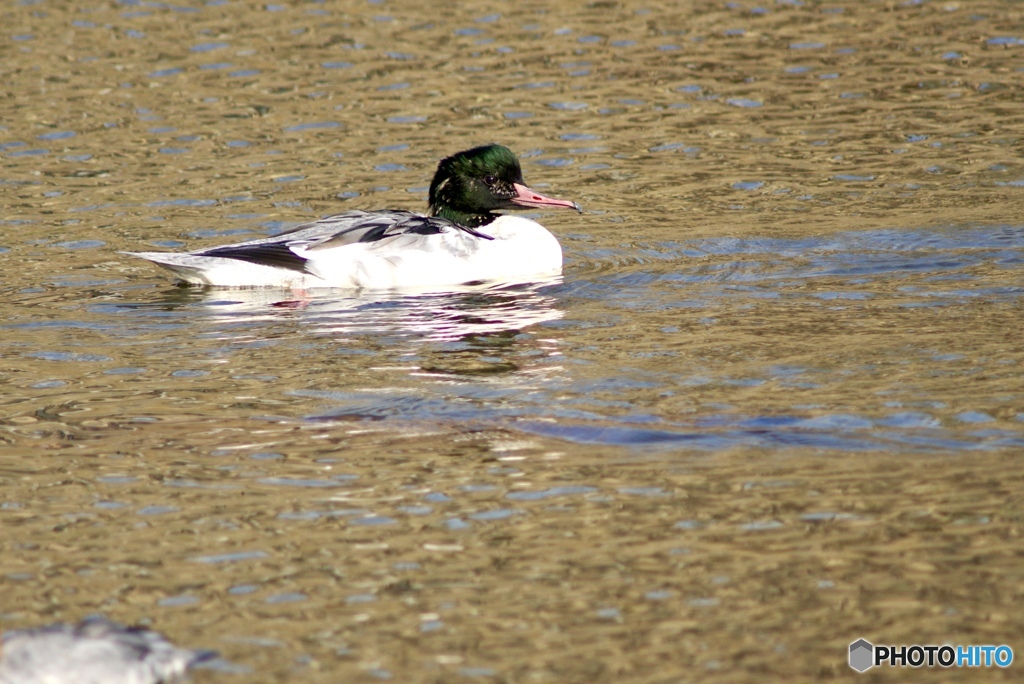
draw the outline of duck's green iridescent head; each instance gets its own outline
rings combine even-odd
[[[443,217],[470,228],[485,225],[497,218],[493,210],[551,206],[580,209],[575,203],[546,197],[529,189],[524,182],[519,161],[512,151],[502,145],[490,144],[460,152],[444,159],[440,162],[429,191],[429,214]]]

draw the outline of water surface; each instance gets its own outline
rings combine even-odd
[[[1024,41],[1014,3],[488,3],[463,4],[446,13],[404,2],[62,4],[45,0],[6,7],[0,133],[0,316],[3,394],[0,415],[0,628],[26,627],[98,613],[155,628],[183,646],[218,649],[225,656],[196,681],[619,682],[813,680],[845,675],[849,642],[1019,644],[1024,624],[1010,607],[1021,590],[1017,456],[1024,445],[1024,348],[1019,337],[1024,266],[1024,173],[1018,100]],[[565,247],[566,273],[554,281],[423,294],[184,289],[119,250],[190,249],[261,236],[346,208],[421,208],[438,158],[492,140],[514,148],[533,187],[583,203],[585,215],[537,214]]]

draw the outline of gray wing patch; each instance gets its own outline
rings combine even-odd
[[[489,236],[441,217],[430,217],[406,211],[381,211],[366,213],[356,224],[342,229],[323,240],[309,246],[310,251],[327,249],[349,244],[375,242],[402,235],[430,235],[439,234],[452,230],[460,230],[479,238],[494,239]],[[327,217],[323,222],[329,222],[336,217]]]
[[[338,231],[326,239],[308,247],[310,251],[327,249],[349,244],[377,242],[388,238],[406,234],[416,234],[421,235],[438,234],[455,225],[447,220],[424,216],[410,212],[400,211],[370,212],[355,225]],[[330,221],[330,217],[324,221]]]

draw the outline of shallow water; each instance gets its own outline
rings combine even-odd
[[[1022,590],[1018,453],[1024,445],[1024,352],[1020,332],[1024,246],[1020,95],[1024,42],[1015,3],[464,3],[445,14],[404,2],[59,4],[43,0],[6,6],[0,132],[2,375],[0,426],[0,628],[27,627],[101,612],[123,622],[147,622],[183,646],[219,649],[224,657],[196,681],[752,681],[841,677],[848,644],[861,636],[877,643],[1019,644],[1024,624],[1011,606]],[[531,186],[583,203],[586,214],[538,214],[564,243],[565,275],[549,282],[421,295],[179,289],[161,271],[118,250],[189,249],[268,234],[345,208],[421,208],[438,157],[492,139],[518,151]]]

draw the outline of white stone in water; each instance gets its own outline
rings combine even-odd
[[[57,624],[40,628],[10,632],[4,635],[0,665],[0,684],[160,684],[179,681],[193,664],[216,657],[217,653],[177,648],[158,633],[137,627],[126,627],[101,617],[90,617],[75,625]]]

